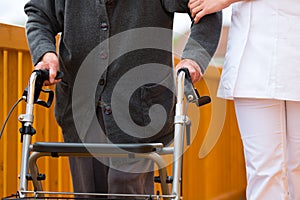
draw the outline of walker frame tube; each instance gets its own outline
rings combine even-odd
[[[22,142],[23,140],[22,147],[21,167],[20,170],[20,183],[19,194],[21,198],[22,198],[26,196],[20,191],[27,190],[27,183],[26,176],[28,172],[28,161],[30,154],[30,150],[29,145],[30,147],[32,135],[28,134],[24,134],[23,136],[22,134]],[[30,127],[33,123],[34,98],[35,84],[38,75],[35,71],[31,74],[28,87],[27,100],[26,109],[26,113],[20,121],[24,123],[24,127]]]
[[[182,161],[183,148],[184,134],[184,129],[185,125],[184,121],[176,120],[182,118],[183,120],[184,116],[183,110],[184,100],[184,93],[185,73],[181,71],[178,75],[177,84],[177,99],[174,122],[175,124],[174,138],[174,142],[173,165],[173,174],[172,193],[176,196],[175,200],[179,200],[181,196],[181,181]]]
[[[130,157],[134,156],[134,158],[145,158],[150,159],[155,162],[159,169],[159,173],[161,180],[162,184],[161,185],[163,194],[169,195],[171,194],[169,190],[169,188],[166,182],[167,178],[167,173],[166,164],[164,160],[158,153],[154,152],[149,152],[151,153],[136,153],[128,155],[128,154],[123,153],[117,154],[118,153],[114,154],[103,153],[93,154],[93,156],[98,157],[119,157],[117,158],[126,157]],[[33,183],[34,187],[34,191],[43,191],[41,183],[37,180],[37,176],[39,173],[37,165],[37,159],[44,156],[51,156],[53,155],[49,152],[33,152],[30,157],[29,162],[29,166],[30,172],[32,175]],[[56,156],[72,156],[89,157],[92,155],[88,153],[73,153],[69,152],[67,153],[60,153]],[[116,194],[102,194],[101,195],[113,196]],[[133,194],[129,196],[134,196],[136,197],[141,195],[139,194]],[[91,195],[94,193],[84,193],[84,195],[88,195],[87,194]],[[82,193],[78,193],[76,194],[83,195],[83,193]],[[37,197],[44,197],[42,196],[38,195]],[[148,196],[149,198],[149,195],[145,195]],[[101,148],[98,149],[101,150]]]

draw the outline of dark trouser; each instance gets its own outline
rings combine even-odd
[[[70,160],[70,164],[72,175],[73,182],[74,192],[93,193],[99,193],[122,194],[153,194],[153,172],[152,170],[153,166],[151,161],[147,160],[122,161],[122,166],[118,166],[119,170],[112,168],[108,167],[96,158],[88,157],[71,157]],[[150,172],[137,173],[137,171],[146,169],[150,169]],[[135,199],[130,197],[129,199]],[[132,171],[133,173],[129,172]]]
[[[153,182],[153,161],[146,159],[122,158],[106,158],[84,157],[70,157],[70,165],[73,183],[74,192],[89,193],[132,194],[153,194],[154,183]],[[101,133],[95,127],[92,124],[87,134],[84,142],[101,143],[106,143],[106,138],[105,134]],[[103,121],[101,118],[102,114],[98,114],[98,120],[103,130]],[[94,125],[97,119],[94,119]],[[99,108],[97,112],[101,112]],[[128,199],[135,199],[131,197]],[[85,196],[90,198],[90,196]]]

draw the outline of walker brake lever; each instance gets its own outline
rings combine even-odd
[[[197,90],[194,86],[192,82],[191,77],[187,68],[183,68],[178,70],[178,73],[182,71],[185,73],[184,94],[185,93],[186,98],[188,101],[189,102],[195,103],[198,107],[209,103],[211,102],[211,98],[208,96],[200,96]]]
[[[53,101],[54,97],[54,92],[51,90],[45,89],[44,91],[42,88],[44,81],[49,79],[49,71],[47,70],[35,70],[31,73],[37,73],[37,77],[35,83],[34,103],[35,103],[44,107],[49,108],[51,105]],[[44,101],[39,99],[39,97],[41,92],[46,93],[48,94],[48,98],[47,102]],[[26,102],[27,102],[28,87],[26,87],[22,95]],[[58,71],[56,76],[55,79],[61,79],[63,76],[63,72]]]
[[[44,100],[38,99],[36,100],[35,103],[44,107],[49,108],[51,105],[53,101],[54,97],[54,92],[51,90],[46,89],[46,90],[41,89],[40,91],[44,93],[48,93],[48,98],[47,102],[43,101]]]

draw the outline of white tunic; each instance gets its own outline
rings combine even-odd
[[[217,96],[228,99],[233,99],[234,97],[257,98],[269,98],[300,101],[300,0],[255,0],[236,3],[233,6],[232,17],[232,21],[229,34],[228,45],[223,71]]]

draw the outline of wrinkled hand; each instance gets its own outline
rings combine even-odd
[[[56,80],[55,78],[59,69],[59,65],[58,58],[56,54],[52,52],[45,53],[42,59],[35,67],[35,69],[44,69],[49,70],[49,82],[48,80],[44,82],[44,85],[52,85],[57,83],[61,81],[62,80]]]
[[[240,0],[189,0],[188,6],[192,15],[195,24],[199,22],[200,19],[204,16],[208,14],[214,13],[220,11],[225,8],[229,6],[230,4]]]
[[[176,74],[177,74],[179,69],[183,68],[187,68],[188,69],[193,83],[194,83],[198,81],[202,78],[202,75],[201,70],[198,64],[194,61],[190,59],[184,59],[180,61],[175,68]]]

